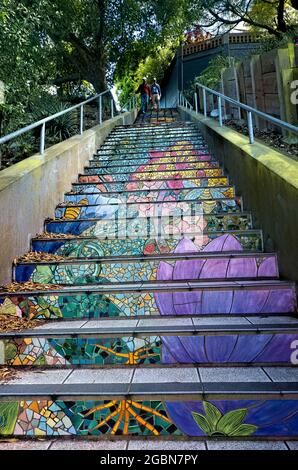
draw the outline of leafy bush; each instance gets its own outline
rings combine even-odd
[[[50,138],[55,139],[64,140],[68,138],[76,132],[78,127],[78,115],[76,110],[73,111],[58,117],[52,121],[46,124],[46,133]],[[71,104],[62,102],[56,97],[50,96],[49,94],[47,98],[43,97],[43,99],[36,108],[31,114],[32,118],[32,122],[38,121],[42,119],[60,112],[70,107]]]
[[[131,69],[122,76],[116,80],[117,91],[119,92],[119,99],[121,106],[126,105],[128,101],[135,92],[141,82],[143,77],[146,76],[148,80],[148,83],[152,83],[155,76],[159,82],[164,78],[165,72],[170,65],[175,55],[179,42],[179,38],[167,42],[162,46],[157,47],[155,51],[148,55],[146,59],[139,62],[138,66],[135,71]]]
[[[189,101],[192,102],[196,88],[197,83],[199,83],[213,89],[220,83],[221,79],[221,74],[224,69],[229,67],[235,64],[235,58],[219,55],[210,60],[207,68],[198,76],[192,81],[188,85],[188,87],[184,94]]]
[[[208,67],[202,72],[202,74],[195,78],[195,82],[199,83],[208,87],[213,88],[217,86],[221,80],[221,74],[223,69],[231,67],[235,64],[235,57],[230,57],[219,55],[210,60]]]
[[[274,49],[286,47],[289,43],[294,43],[295,40],[298,35],[298,30],[297,28],[293,28],[290,32],[286,33],[281,37],[277,37],[273,36],[265,35],[261,38],[260,47],[260,53],[264,52],[268,52]]]

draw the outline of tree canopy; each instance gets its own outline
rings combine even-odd
[[[261,32],[266,32],[277,37],[281,36],[297,27],[297,20],[298,0],[194,0],[200,9],[202,15],[199,21],[199,25],[206,28],[211,28],[217,33],[231,29],[238,25],[242,24]]]
[[[11,104],[16,114],[18,109],[25,120],[31,101],[55,84],[61,96],[69,84],[90,83],[96,91],[101,91],[114,82],[123,93],[123,99],[133,90],[136,83],[143,75],[157,75],[158,79],[162,78],[163,72],[171,61],[186,29],[194,25],[198,25],[206,29],[223,32],[243,23],[256,30],[265,31],[277,37],[294,28],[297,17],[298,0],[66,0],[0,0],[0,78],[6,85],[6,114]]]

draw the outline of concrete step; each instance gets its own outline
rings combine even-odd
[[[147,216],[139,218],[126,218],[120,219],[112,215],[108,218],[104,218],[104,210],[99,206],[93,218],[89,218],[89,214],[93,214],[94,207],[88,211],[80,209],[79,214],[75,207],[60,211],[61,219],[47,219],[45,223],[45,230],[50,233],[61,233],[77,235],[83,234],[100,238],[145,238],[172,237],[181,239],[185,235],[189,237],[195,236],[202,237],[211,232],[221,232],[226,233],[230,231],[246,231],[252,229],[252,222],[250,213],[229,213],[197,215],[179,215],[155,217]]]
[[[69,203],[62,203],[56,208],[55,215],[56,219],[64,218],[68,219],[83,218],[104,217],[104,219],[119,218],[132,218],[182,216],[185,217],[193,215],[202,216],[206,214],[223,214],[221,213],[239,214],[242,210],[242,201],[238,199],[219,199],[219,200],[172,202],[173,203],[155,201],[153,202],[129,203],[125,204],[119,203],[117,198],[110,200],[113,204],[86,204],[86,200],[83,199],[81,204]],[[107,201],[106,197],[102,197],[102,201]]]
[[[200,133],[198,127],[195,125],[182,125],[180,123],[172,125],[168,124],[155,126],[153,125],[148,126],[144,125],[134,126],[125,126],[125,128],[115,127],[113,131],[110,134],[110,136],[121,136],[125,137],[134,136],[141,136],[146,135],[150,136],[155,135],[165,136],[166,137],[173,134],[178,133],[182,134],[194,131],[195,132]]]
[[[79,174],[79,181],[86,182],[90,180],[89,176],[95,176],[94,181],[126,181],[161,180],[181,179],[182,181],[189,178],[218,177],[225,176],[222,168],[206,168],[180,169],[173,168],[175,169],[155,170],[149,170],[140,168],[132,174],[132,172],[123,171],[126,168],[122,168],[122,172],[115,173],[113,169],[105,172],[98,168],[94,167],[85,168],[84,174]]]
[[[115,435],[132,436],[169,436],[174,439],[184,436],[208,438],[223,437],[248,437],[254,439],[268,437],[291,438],[297,434],[298,388],[298,369],[293,367],[244,367],[216,368],[212,367],[146,368],[137,366],[133,369],[118,368],[93,370],[81,368],[77,370],[66,369],[39,371],[22,371],[17,378],[6,384],[0,386],[0,400],[5,403],[6,422],[1,428],[2,435],[29,436],[93,435],[100,439]]]
[[[155,144],[160,143],[163,145],[174,145],[177,141],[186,140],[190,140],[193,142],[197,141],[201,142],[205,140],[202,135],[198,133],[198,131],[194,129],[180,134],[168,132],[166,136],[164,135],[153,134],[147,135],[139,134],[141,135],[128,135],[130,136],[122,135],[111,135],[105,139],[105,144],[121,144],[126,145],[131,144],[135,145],[137,143],[141,146],[145,143],[149,144],[151,143]]]
[[[55,234],[55,239],[45,235],[39,238],[33,238],[31,242],[31,251],[39,251],[49,253],[57,254],[61,256],[81,258],[106,256],[139,255],[145,255],[173,253],[177,249],[182,240],[174,237],[149,239],[145,238],[115,239],[99,239],[93,236],[77,236],[61,234]],[[250,230],[248,231],[230,231],[226,235],[221,232],[216,232],[205,234],[203,238],[195,236],[190,238],[197,250],[205,249],[211,251],[220,251],[222,246],[226,245],[229,238],[237,246],[241,246],[245,252],[256,251],[263,252],[263,245],[262,232],[259,230]],[[212,243],[219,244],[218,248],[212,248],[208,245]]]
[[[191,188],[176,190],[170,188],[158,190],[140,190],[117,192],[109,192],[109,194],[103,192],[97,187],[93,185],[86,188],[86,184],[79,188],[77,184],[76,190],[65,194],[65,201],[68,202],[93,205],[102,203],[116,205],[120,203],[150,203],[171,202],[196,201],[200,202],[211,201],[215,202],[222,199],[229,199],[234,200],[236,196],[235,186],[231,186],[219,187],[221,186],[199,188],[195,186]]]
[[[191,262],[201,260],[227,260],[232,263],[238,263],[237,259],[241,261],[255,259],[257,265],[257,269],[259,269],[262,263],[266,261],[274,271],[274,275],[278,275],[277,258],[276,253],[266,253],[238,251],[209,251],[199,251],[193,243],[194,248],[193,250],[185,251],[180,251],[180,249],[176,249],[173,253],[157,253],[144,255],[144,254],[127,255],[125,254],[120,255],[100,256],[89,257],[85,262],[99,262],[103,264],[126,263],[136,263],[140,264],[145,263],[152,263],[169,262],[167,263],[186,261]],[[70,263],[75,262],[83,262],[82,258],[77,258],[69,255],[68,259],[66,258],[62,262]],[[13,266],[30,265],[33,261],[16,260],[13,261]],[[41,261],[37,264],[55,264],[55,261]]]
[[[191,183],[198,186],[204,185],[209,186],[213,184],[222,185],[228,185],[228,177],[224,176],[222,169],[207,169],[205,170],[188,170],[150,173],[144,172],[137,172],[132,175],[122,174],[113,174],[106,175],[94,174],[78,175],[78,183],[96,183],[109,184],[113,190],[116,183],[119,184],[126,185],[130,183],[137,183],[142,182],[142,184],[147,185],[155,181],[158,182],[164,181],[170,187],[175,188],[175,184],[177,185],[177,189],[187,186],[187,184]],[[214,178],[210,183],[209,178]],[[217,184],[217,178],[221,181]]]
[[[192,215],[219,214],[225,212],[234,213],[238,213],[242,212],[242,199],[238,198],[234,199],[227,199],[209,200],[199,201],[187,200],[175,202],[158,201],[133,203],[121,203],[118,198],[107,198],[103,196],[97,199],[98,204],[89,204],[88,199],[75,197],[80,202],[70,201],[59,204],[55,212],[55,218],[58,219],[62,217],[68,218],[71,213],[71,218],[84,216],[93,217],[98,214],[106,219],[118,217],[119,218],[125,218],[167,216],[181,215],[186,216]]]
[[[182,139],[192,138],[200,140],[204,140],[203,136],[198,130],[194,128],[187,129],[181,130],[179,134],[176,130],[168,130],[167,134],[160,135],[156,132],[152,134],[152,133],[143,134],[141,133],[138,135],[125,135],[117,134],[117,132],[112,133],[105,139],[105,143],[112,142],[118,142],[120,141],[124,143],[137,141],[141,143],[146,142],[152,142],[156,139],[159,141],[168,142],[168,141],[176,143],[176,138],[178,137]]]
[[[163,156],[170,156],[172,153],[178,155],[208,155],[209,153],[207,146],[202,144],[203,145],[192,146],[194,145],[181,145],[180,148],[177,146],[161,148],[152,148],[144,149],[142,145],[141,149],[138,145],[135,149],[128,149],[121,147],[114,149],[99,149],[95,155],[102,159],[114,157],[118,155],[119,157],[123,156],[127,157],[135,155],[139,155],[141,156],[149,153],[152,157],[162,153],[167,154]]]
[[[169,207],[165,204],[134,204],[128,205],[124,204],[114,205],[110,207],[106,204],[101,205],[69,204],[60,205],[55,212],[55,219],[48,219],[47,223],[63,221],[80,221],[78,220],[98,221],[117,224],[120,230],[122,226],[126,227],[125,232],[129,231],[128,225],[133,221],[142,225],[139,227],[147,227],[145,234],[148,235],[148,227],[155,227],[160,226],[160,231],[169,235],[178,233],[175,227],[181,227],[181,234],[198,229],[198,235],[200,235],[203,229],[207,231],[234,230],[246,230],[252,228],[252,223],[251,214],[246,212],[239,212],[237,204],[233,205],[227,199],[227,203],[222,201],[220,204],[189,203],[174,203]],[[225,210],[220,210],[221,204]],[[173,230],[170,230],[170,226],[174,226]],[[165,232],[165,226],[169,229]],[[214,210],[212,213],[210,209]]]
[[[139,181],[109,182],[103,181],[91,182],[90,180],[95,179],[95,177],[84,177],[90,181],[88,182],[76,182],[72,184],[73,191],[77,191],[92,192],[92,187],[94,192],[98,191],[111,193],[127,191],[133,192],[138,191],[166,190],[171,189],[176,191],[184,189],[205,188],[224,187],[229,186],[229,181],[228,177],[219,177],[215,178],[211,177],[194,178],[176,179],[168,179]]]
[[[169,129],[171,130],[176,128],[181,129],[197,128],[196,124],[190,121],[185,121],[181,120],[179,114],[176,114],[171,117],[177,117],[177,121],[175,122],[152,124],[148,125],[137,121],[136,120],[134,124],[124,125],[115,126],[111,133],[119,133],[124,132],[137,131],[142,132],[142,130],[146,131],[153,130],[161,131]]]
[[[122,173],[132,173],[139,169],[143,171],[150,172],[163,171],[171,171],[175,170],[178,171],[182,169],[195,170],[215,169],[220,168],[219,164],[215,162],[198,162],[197,160],[184,162],[182,163],[177,162],[171,163],[161,163],[156,160],[150,160],[148,161],[146,157],[143,163],[139,160],[127,162],[124,168],[123,162],[115,165],[114,162],[109,163],[105,165],[98,161],[92,160],[89,163],[89,167],[85,166],[85,171],[87,171],[95,169],[98,174],[109,174],[112,170],[113,174]]]
[[[289,451],[298,449],[298,444],[295,440],[269,439],[240,440],[239,438],[219,439],[194,439],[190,437],[183,436],[174,440],[170,438],[160,436],[157,438],[129,438],[125,439],[119,438],[94,440],[94,438],[83,437],[77,438],[73,436],[65,439],[47,437],[39,440],[35,439],[14,438],[13,440],[2,440],[0,443],[0,450],[12,451],[15,450],[28,450],[30,445],[30,450],[43,450],[47,451],[64,450],[87,450],[101,451],[114,450],[163,451],[197,451],[220,450],[234,450],[243,451],[248,450]],[[179,456],[176,461],[184,458]],[[184,459],[188,462],[188,456]]]
[[[90,163],[95,163],[104,167],[109,166],[123,166],[123,160],[125,160],[125,164],[130,165],[147,165],[158,164],[162,165],[177,164],[208,162],[218,164],[212,155],[207,151],[196,153],[192,151],[187,152],[149,152],[143,153],[137,152],[130,155],[109,155],[111,154],[103,155],[94,154]]]
[[[196,364],[202,366],[261,365],[292,365],[294,358],[293,346],[298,339],[298,320],[294,317],[279,317],[272,316],[267,318],[265,323],[261,317],[241,317],[237,318],[221,317],[200,318],[196,317],[180,318],[160,318],[140,320],[116,320],[63,321],[48,323],[34,329],[17,332],[0,333],[0,346],[4,352],[0,358],[0,364],[10,366],[31,366],[40,367],[82,366],[105,367],[117,366],[130,367],[136,365],[156,367],[161,365],[174,367],[178,365]]]
[[[107,150],[107,151],[120,149],[124,151],[125,150],[131,151],[140,149],[145,150],[156,151],[160,151],[165,148],[171,147],[175,148],[177,145],[178,149],[180,146],[193,148],[195,149],[202,148],[206,148],[206,144],[202,137],[186,136],[180,139],[176,138],[171,140],[167,138],[162,139],[162,141],[156,141],[154,138],[150,140],[145,138],[142,142],[131,140],[133,141],[127,141],[123,139],[119,141],[105,141],[99,148],[99,152]]]
[[[185,255],[174,254],[170,256],[163,255],[146,257],[127,256],[101,258],[67,259],[65,261],[15,262],[13,272],[13,280],[17,282],[23,282],[27,281],[56,284],[63,284],[102,283],[107,281],[112,282],[137,282],[156,279],[159,269],[163,269],[166,263],[173,272],[173,280],[180,279],[222,279],[229,279],[278,278],[278,269],[276,255],[272,254],[248,253],[230,253],[226,252],[217,254],[213,253],[200,253]]]
[[[20,289],[16,292],[0,291],[0,302],[5,304],[2,311],[9,310],[13,305],[18,307],[17,311],[26,317],[51,319],[60,318],[89,318],[107,316],[179,315],[195,315],[216,314],[220,315],[233,313],[238,314],[281,313],[291,313],[296,311],[296,292],[294,284],[286,281],[268,280],[245,280],[233,281],[229,280],[215,281],[197,280],[173,281],[164,269],[158,277],[158,281],[135,282],[57,286],[50,286],[45,283],[45,290],[37,289],[24,290]]]

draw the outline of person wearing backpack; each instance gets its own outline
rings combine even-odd
[[[148,78],[144,77],[142,82],[138,88],[139,89],[135,92],[141,94],[141,110],[142,114],[145,114],[147,112],[148,108],[149,101],[151,98],[151,89],[149,85],[147,83],[147,79]]]
[[[155,110],[157,109],[159,112],[160,108],[161,90],[160,86],[157,82],[155,77],[153,83],[151,87],[151,92],[153,108]]]

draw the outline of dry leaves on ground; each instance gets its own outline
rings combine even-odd
[[[34,283],[30,281],[29,281],[21,283],[15,282],[2,286],[0,286],[0,290],[3,292],[16,293],[18,292],[33,291],[58,290],[62,290],[63,286],[56,284],[52,284]]]
[[[58,207],[68,207],[72,206],[70,207],[76,206],[74,207],[80,206],[84,206],[87,204],[83,204],[79,202],[75,202],[69,201],[67,203],[63,202],[58,204],[57,208]]]
[[[17,376],[17,372],[16,370],[12,368],[2,367],[0,365],[0,382],[6,382],[10,380],[11,380]]]
[[[23,330],[24,329],[31,329],[41,325],[45,323],[45,321],[43,320],[33,320],[25,318],[22,318],[11,315],[0,315],[0,332],[19,331]]]
[[[295,160],[298,160],[298,144],[288,144],[283,141],[284,137],[282,134],[272,131],[268,130],[264,130],[254,129],[254,136],[262,141],[267,145],[276,149],[286,154]],[[247,125],[240,124],[232,120],[227,120],[224,124],[245,135],[249,134]]]
[[[29,252],[23,255],[17,259],[17,263],[24,263],[43,262],[56,262],[65,261],[65,257],[49,253],[44,252],[40,252],[34,251],[36,252]]]
[[[34,238],[37,239],[43,239],[47,238],[54,239],[68,239],[79,238],[78,236],[70,234],[60,233],[51,233],[46,231],[40,234],[36,234]]]

